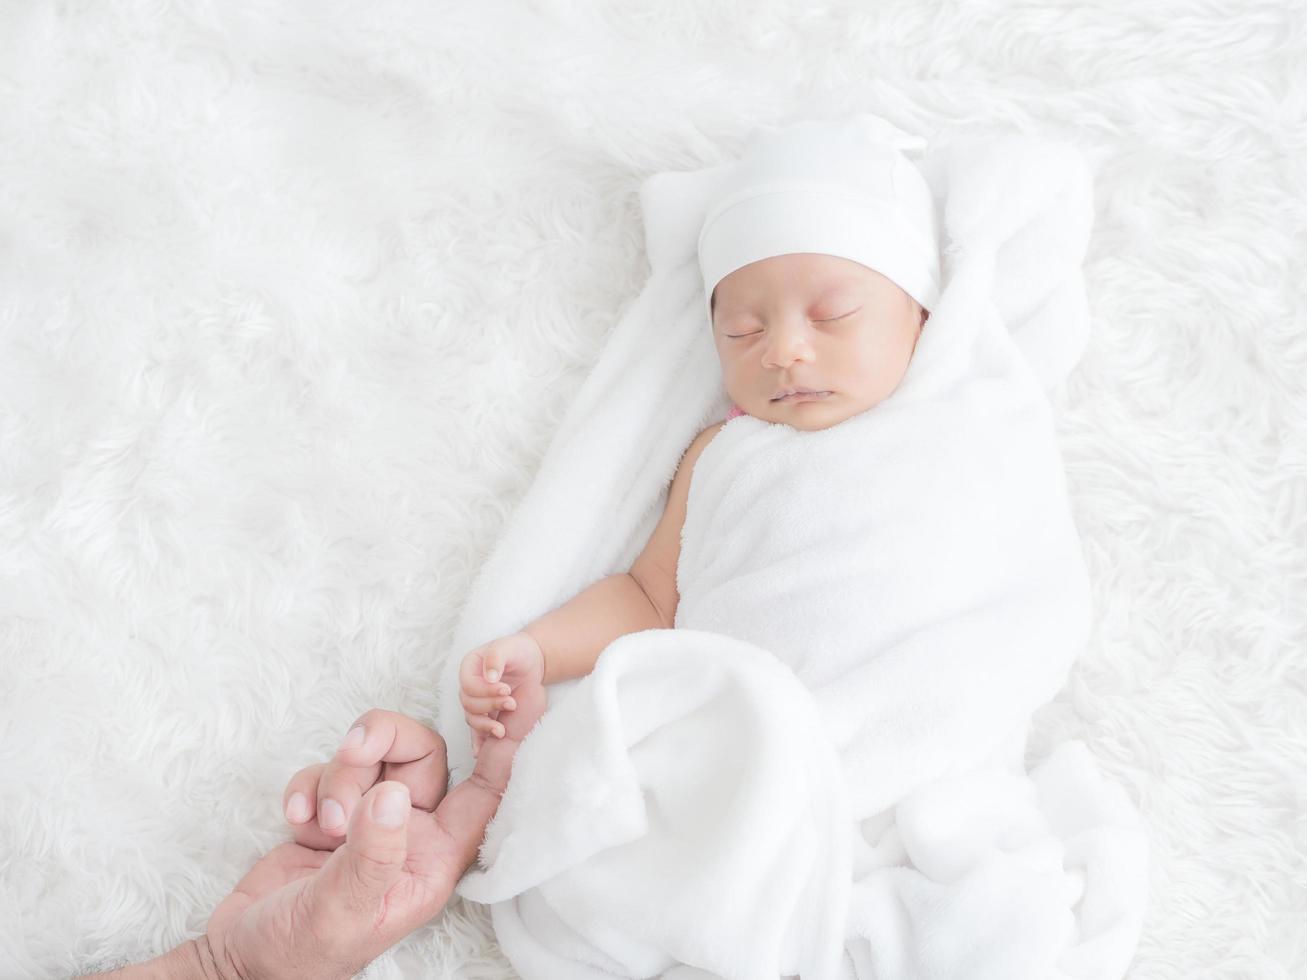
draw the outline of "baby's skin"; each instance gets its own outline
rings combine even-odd
[[[713,334],[727,394],[749,416],[807,431],[824,429],[871,408],[891,395],[904,376],[929,313],[890,279],[856,261],[820,253],[793,253],[768,257],[735,270],[718,283],[711,298]],[[603,649],[620,636],[647,629],[673,628],[679,599],[676,575],[691,476],[697,459],[725,421],[701,430],[680,458],[661,519],[630,570],[605,577],[515,633],[494,639],[465,654],[459,670],[460,697],[476,755],[487,740],[526,736],[510,718],[514,711],[534,721],[545,708],[547,685],[590,673]],[[293,793],[286,818],[301,828],[314,818],[327,837],[342,837],[361,793],[347,778],[324,775],[316,785],[316,800]],[[817,394],[782,397],[793,388],[804,388]]]
[[[710,300],[713,335],[725,386],[735,403],[750,416],[808,431],[824,429],[878,405],[892,394],[904,376],[929,312],[893,281],[857,261],[821,253],[792,253],[765,258],[737,269],[719,281]],[[798,386],[824,395],[779,399],[778,395]]]
[[[821,253],[793,253],[768,257],[735,270],[718,283],[711,298],[714,339],[727,391],[745,414],[805,430],[824,429],[868,409],[887,398],[901,382],[929,313],[889,278],[853,260]],[[673,628],[679,597],[675,575],[691,474],[698,457],[724,423],[720,421],[700,432],[683,455],[671,485],[663,516],[630,571],[607,577],[515,634],[494,640],[468,653],[460,666],[461,699],[477,750],[486,737],[503,737],[500,712],[513,710],[520,683],[549,683],[589,673],[603,649],[616,637],[646,628]],[[818,395],[784,397],[786,390],[805,387]]]

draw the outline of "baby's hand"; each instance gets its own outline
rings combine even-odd
[[[518,632],[489,642],[473,650],[464,657],[459,670],[460,699],[465,711],[465,717],[471,729],[474,755],[478,753],[487,736],[502,738],[507,730],[499,720],[500,711],[512,711],[520,707],[522,699],[529,698],[533,709],[544,710],[544,656],[539,644],[528,632]],[[532,710],[531,714],[538,718],[539,711]],[[524,736],[523,732],[515,734],[518,739]]]

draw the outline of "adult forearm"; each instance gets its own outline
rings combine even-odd
[[[219,971],[206,938],[202,936],[198,939],[189,940],[169,952],[148,961],[107,972],[84,975],[75,980],[180,980],[238,980],[238,978],[223,976]]]
[[[636,579],[627,572],[610,575],[592,584],[567,602],[525,626],[523,630],[535,638],[542,648],[545,660],[544,684],[549,684],[587,674],[592,670],[600,654],[615,639],[628,633],[664,627],[663,619],[650,598]]]

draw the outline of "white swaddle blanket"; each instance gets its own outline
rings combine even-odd
[[[609,644],[590,675],[549,688],[550,707],[519,749],[507,792],[458,894],[491,905],[499,945],[524,979],[621,977],[826,978],[1114,978],[1123,975],[1138,937],[1146,895],[1146,847],[1134,808],[1119,787],[1102,781],[1082,743],[1066,743],[1027,774],[1023,758],[1031,713],[1055,695],[1090,635],[1090,593],[1046,393],[1078,359],[1087,319],[1078,271],[1092,215],[1088,174],[1075,152],[1058,144],[1009,137],[941,150],[932,171],[945,203],[945,285],[900,387],[878,407],[813,433],[743,415],[725,424],[694,467],[679,563],[676,629],[632,633]],[[625,569],[648,537],[681,450],[725,405],[692,256],[677,250],[703,199],[701,175],[659,174],[642,187],[652,280],[624,317],[473,590],[443,679],[441,731],[449,744],[452,780],[470,771],[470,743],[458,700],[457,663],[465,649],[523,625],[603,575]]]

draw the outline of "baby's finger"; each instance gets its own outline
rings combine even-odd
[[[503,675],[504,655],[498,647],[492,645],[482,657],[482,671],[486,681],[492,683],[498,682]]]
[[[468,724],[474,731],[497,737],[502,737],[504,729],[501,723],[484,715],[477,715],[467,714],[465,716]]]
[[[491,711],[498,710],[514,710],[516,706],[516,700],[510,696],[504,697],[499,696],[489,697],[473,697],[463,692],[459,696],[466,713],[475,714],[486,714]]]
[[[500,679],[492,683],[482,675],[478,657],[469,655],[460,666],[459,682],[461,691],[470,695],[485,697],[497,695],[506,695],[511,693],[511,687]]]

